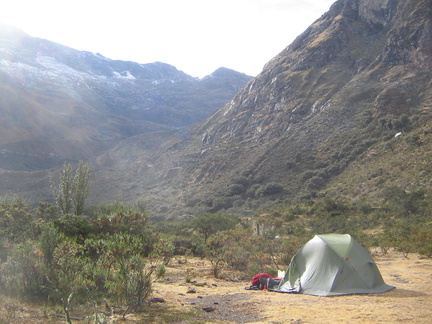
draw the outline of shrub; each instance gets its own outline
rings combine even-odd
[[[212,205],[210,211],[214,213],[219,211],[222,210],[226,210],[232,207],[232,205],[233,201],[231,197],[217,197],[219,198],[215,198],[212,202]]]
[[[311,170],[308,170],[304,172],[300,175],[300,181],[303,182],[304,182],[309,179],[316,175],[316,172]]]
[[[264,194],[267,195],[272,195],[279,194],[284,192],[284,188],[282,185],[273,183],[269,183],[265,188]]]
[[[276,275],[277,269],[281,270],[285,270],[291,259],[298,249],[305,241],[304,237],[300,240],[292,236],[280,239],[270,239],[259,236],[253,236],[250,228],[238,228],[233,230],[221,231],[211,236],[208,241],[206,247],[206,256],[211,260],[214,267],[214,275],[219,275],[224,267],[240,271],[246,275],[251,277],[255,274],[262,272],[273,273]]]
[[[89,225],[88,221],[81,216],[72,214],[63,214],[62,216],[56,219],[53,223],[60,233],[62,233],[69,237],[72,237],[82,241],[87,237],[91,230],[90,223]]]
[[[96,305],[103,297],[110,298],[127,305],[127,310],[137,310],[143,306],[152,289],[152,279],[160,278],[165,272],[165,266],[173,255],[174,246],[170,241],[160,240],[158,235],[149,227],[147,213],[119,212],[109,216],[102,216],[89,219],[78,215],[64,214],[51,223],[39,222],[38,240],[32,240],[32,236],[21,237],[22,243],[13,236],[19,231],[12,226],[2,230],[9,230],[0,237],[0,292],[24,299],[47,300],[62,305],[67,321],[71,322],[71,308],[74,302],[85,303],[91,301]],[[14,225],[15,221],[24,217],[28,222],[18,222],[24,231],[32,225],[30,213],[22,213],[21,206],[2,206],[3,216],[0,221]]]
[[[243,194],[246,190],[245,186],[242,184],[233,184],[229,186],[226,192],[226,196],[230,196],[239,195]]]
[[[43,268],[41,262],[41,254],[39,250],[35,248],[34,242],[29,241],[24,243],[19,243],[9,246],[10,250],[11,250],[6,261],[0,264],[0,289],[13,297],[27,299],[42,298],[46,296],[46,295],[41,287],[43,282]]]
[[[90,186],[90,165],[80,161],[74,175],[74,173],[70,164],[65,163],[64,165],[57,184],[52,174],[50,176],[50,182],[57,205],[59,207],[63,214],[67,214],[73,211],[76,215],[80,215],[84,209],[85,201],[88,195]]]
[[[256,189],[255,195],[259,197],[265,196],[269,196],[283,193],[284,192],[284,188],[282,185],[274,183],[270,183],[262,187],[260,187],[257,191]]]
[[[50,203],[44,202],[40,202],[42,203],[39,203],[37,208],[34,211],[35,217],[49,222],[53,221],[58,217],[57,208],[56,206]]]
[[[35,238],[36,232],[36,227],[33,218],[32,219],[30,208],[24,204],[21,200],[17,200],[17,201],[9,203],[0,203],[0,236],[5,240],[13,242],[25,241],[27,239],[31,239]]]
[[[247,187],[248,186],[250,182],[246,176],[240,176],[236,178],[233,181],[234,184],[240,184],[244,186],[245,187]]]
[[[50,223],[45,225],[44,224],[41,234],[39,238],[39,242],[41,251],[43,253],[43,257],[45,265],[51,273],[54,261],[54,253],[61,240],[59,236],[58,230]]]
[[[226,230],[233,229],[239,221],[238,217],[228,215],[221,213],[205,213],[207,214],[202,214],[196,217],[192,222],[192,227],[203,236],[205,243],[209,237],[214,234],[220,231]]]
[[[325,180],[320,176],[315,176],[307,180],[305,184],[308,189],[313,190],[317,190],[321,188],[325,185]]]
[[[432,224],[430,223],[427,224],[423,223],[415,224],[411,229],[410,241],[414,243],[414,246],[419,253],[424,255],[428,257],[432,257]]]

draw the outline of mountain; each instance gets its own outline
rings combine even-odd
[[[431,116],[432,90],[431,86],[432,14],[430,1],[420,0],[407,1],[397,0],[339,0],[321,17],[284,50],[266,65],[263,72],[242,88],[232,100],[188,134],[180,134],[154,149],[139,151],[144,139],[136,137],[123,143],[99,159],[105,189],[112,171],[115,179],[128,179],[122,184],[114,180],[115,188],[109,193],[104,189],[104,197],[115,196],[125,199],[145,199],[155,215],[177,215],[207,211],[232,210],[241,211],[258,208],[271,204],[324,195],[346,196],[355,199],[365,195],[378,197],[383,188],[396,185],[406,189],[431,186]],[[122,157],[132,149],[137,156],[131,160]],[[110,170],[103,170],[103,164],[110,160]]]
[[[158,131],[169,131],[202,121],[228,101],[252,77],[222,67],[203,79],[194,78],[170,65],[160,62],[145,64],[109,59],[99,54],[80,51],[46,40],[31,37],[13,27],[0,24],[0,149],[1,155],[0,168],[7,170],[29,171],[46,169],[62,165],[63,161],[74,161],[93,158],[131,136]]]
[[[410,190],[432,187],[431,152],[432,123],[431,118],[432,96],[431,78],[432,52],[432,9],[429,0],[337,0],[321,18],[316,21],[285,49],[267,63],[262,72],[239,90],[237,94],[205,121],[191,127],[163,132],[164,136],[141,134],[129,137],[93,160],[93,182],[90,199],[92,203],[112,201],[144,200],[153,216],[169,217],[225,210],[244,213],[280,203],[308,199],[319,196],[343,196],[354,200],[364,197],[378,199],[382,191],[392,186]],[[26,174],[28,186],[13,187],[20,193],[36,196],[32,189],[46,185],[46,178],[34,172]],[[0,180],[13,186],[12,173],[0,175]],[[226,71],[219,71],[213,78],[224,75]]]

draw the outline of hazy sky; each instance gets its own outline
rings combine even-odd
[[[76,49],[99,53],[109,58],[146,63],[158,61],[170,64],[193,76],[202,77],[223,66],[254,76],[261,72],[264,65],[287,46],[312,23],[328,10],[335,0],[124,0],[120,1],[108,0],[3,0],[0,11],[0,22],[18,27],[31,36],[47,39]]]

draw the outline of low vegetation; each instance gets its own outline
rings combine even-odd
[[[80,163],[74,177],[70,166],[66,164],[60,177],[60,186],[52,186],[58,205],[42,202],[34,209],[22,199],[15,197],[3,197],[0,203],[0,290],[2,298],[37,302],[44,308],[62,309],[63,316],[68,323],[72,323],[74,306],[86,305],[89,312],[88,316],[103,324],[109,314],[118,313],[124,317],[128,313],[141,311],[147,307],[152,291],[152,284],[164,276],[166,265],[172,260],[183,264],[191,256],[205,258],[211,262],[213,277],[224,278],[225,272],[235,270],[240,277],[247,280],[257,272],[267,272],[276,276],[278,270],[284,270],[295,252],[316,233],[349,233],[366,247],[379,246],[384,255],[391,246],[406,254],[415,252],[432,257],[431,192],[423,189],[408,192],[398,187],[390,187],[384,190],[379,203],[365,200],[346,200],[328,197],[308,199],[295,204],[285,205],[280,204],[265,210],[257,211],[249,216],[230,215],[226,213],[204,213],[198,216],[172,221],[154,221],[147,212],[145,206],[139,203],[114,203],[83,208],[86,195],[82,195],[77,199],[66,196],[76,191],[63,188],[88,188],[89,166]],[[190,281],[193,276],[193,270],[185,282]],[[231,189],[236,193],[241,187]],[[65,208],[65,201],[70,201],[69,205]]]

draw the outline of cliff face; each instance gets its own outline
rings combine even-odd
[[[431,79],[432,9],[429,1],[419,0],[412,1],[392,0],[339,0],[320,18],[283,51],[268,63],[261,74],[249,82],[230,102],[199,126],[187,140],[179,142],[166,153],[165,160],[152,170],[158,177],[183,188],[178,193],[193,205],[199,200],[211,209],[218,210],[218,202],[226,207],[241,205],[246,199],[273,198],[265,192],[283,193],[283,197],[292,197],[322,190],[350,167],[372,151],[383,147],[399,132],[414,132],[430,121],[431,93]],[[176,171],[169,178],[163,178],[169,169]],[[228,193],[234,186],[238,192]]]
[[[382,103],[382,97],[389,97],[388,91],[396,93],[389,100],[401,103],[409,98],[402,98],[409,94],[412,101],[416,96],[405,87],[419,88],[416,92],[419,96],[426,86],[421,82],[429,77],[427,69],[430,65],[431,43],[431,32],[430,5],[425,1],[356,1],[337,1],[326,14],[309,28],[281,53],[267,64],[262,74],[250,82],[237,96],[202,127],[203,131],[216,141],[226,137],[229,130],[231,137],[241,136],[245,139],[258,141],[286,135],[287,130],[296,124],[305,122],[331,106],[343,107],[345,103],[337,103],[336,100],[347,100],[351,96],[359,104],[375,105],[379,114],[381,106],[391,107],[390,102]],[[419,79],[419,86],[415,86],[413,77]],[[407,76],[404,85],[400,83]]]

